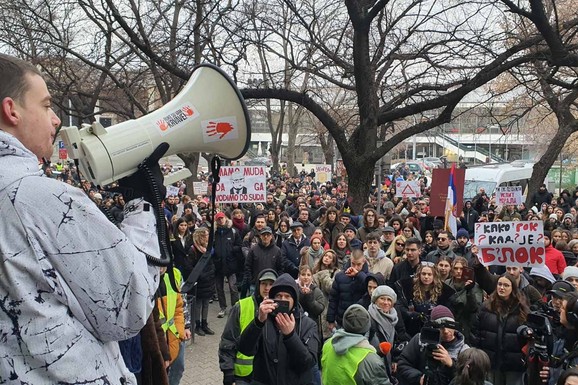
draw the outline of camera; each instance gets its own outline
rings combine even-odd
[[[441,342],[441,328],[447,328],[455,330],[459,330],[459,324],[454,321],[445,320],[441,322],[431,321],[426,323],[420,331],[419,343],[426,356],[425,377],[424,385],[434,385],[446,382],[439,378],[441,374],[439,370],[442,364],[433,357],[433,353]]]
[[[277,305],[277,307],[272,311],[271,315],[274,317],[281,313],[289,314],[290,311],[289,306],[289,301],[283,300],[274,300],[274,301]]]
[[[528,314],[526,325],[520,326],[517,330],[519,336],[525,338],[528,342],[528,347],[526,357],[528,385],[539,385],[541,381],[539,374],[543,367],[549,366],[550,359],[553,349],[553,340],[552,327],[548,316],[538,312],[532,312]]]

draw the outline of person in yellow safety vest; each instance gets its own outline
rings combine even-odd
[[[336,331],[333,337],[327,340],[323,346],[321,362],[322,370],[322,385],[338,385],[391,385],[383,359],[378,356],[375,349],[368,341],[366,335],[370,328],[370,315],[364,307],[358,304],[352,304],[344,313],[342,324],[343,328]],[[339,368],[339,370],[330,370],[333,368]]]
[[[157,304],[161,325],[166,337],[169,348],[170,356],[170,363],[168,369],[169,385],[178,385],[182,377],[184,370],[184,365],[185,341],[191,338],[191,332],[189,328],[185,328],[185,317],[184,313],[185,307],[182,294],[174,291],[173,287],[170,282],[169,274],[166,274],[166,268],[161,268],[162,273],[159,286]],[[180,288],[182,281],[182,277],[179,269],[173,268],[176,287]]]
[[[219,364],[224,377],[223,382],[224,385],[245,385],[250,383],[253,370],[253,357],[245,356],[238,351],[238,342],[242,332],[253,320],[256,316],[262,300],[268,296],[269,291],[277,277],[276,271],[272,269],[263,269],[258,276],[258,288],[252,296],[241,299],[234,305],[229,314],[225,328],[224,328],[219,347]]]

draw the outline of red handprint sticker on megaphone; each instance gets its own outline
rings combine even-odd
[[[208,120],[202,122],[203,130],[203,138],[205,143],[215,142],[221,140],[226,140],[237,139],[239,136],[239,131],[236,118],[233,116],[229,117],[225,117],[216,119],[212,119]]]
[[[218,139],[221,139],[235,128],[230,124],[232,123],[224,122],[213,122],[211,121],[207,127],[208,128],[207,133],[210,136],[220,135]]]

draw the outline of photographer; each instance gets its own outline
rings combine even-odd
[[[560,333],[562,336],[554,341],[553,345],[552,354],[550,361],[550,366],[540,373],[543,378],[548,377],[547,383],[550,385],[556,384],[563,371],[567,369],[578,365],[578,293],[574,291],[567,294],[563,297],[560,315],[560,322],[564,329],[564,333]]]
[[[264,299],[260,304],[257,317],[243,330],[239,342],[238,351],[246,356],[254,356],[252,384],[291,385],[311,384],[313,380],[313,374],[312,369],[317,361],[319,348],[319,338],[315,321],[305,316],[298,302],[298,295],[299,289],[296,282],[290,275],[285,273],[278,278],[270,289],[268,298]]]
[[[455,330],[456,324],[452,313],[446,306],[438,305],[431,310],[431,323],[427,329],[431,331],[433,327],[438,330],[437,341],[426,341],[421,332],[413,337],[403,351],[398,362],[397,371],[397,377],[401,385],[448,385],[453,376],[453,367],[459,353],[469,347],[464,341],[464,337],[459,331]]]

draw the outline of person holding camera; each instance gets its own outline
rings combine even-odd
[[[560,324],[564,329],[562,333],[558,333],[559,337],[553,342],[552,351],[549,367],[544,368],[540,374],[544,381],[550,385],[556,384],[566,369],[578,366],[578,292],[572,291],[562,295],[562,302],[560,312]]]
[[[518,327],[526,323],[529,310],[526,299],[519,288],[515,278],[510,273],[498,278],[497,288],[482,305],[472,329],[473,345],[483,350],[490,356],[492,363],[492,368],[490,381],[495,385],[521,385],[525,370],[524,359],[517,331]]]
[[[223,385],[249,385],[253,369],[253,356],[246,356],[239,352],[238,345],[239,339],[241,334],[257,315],[260,304],[264,299],[268,297],[270,289],[278,276],[275,270],[271,269],[264,269],[258,274],[257,283],[257,287],[252,296],[244,298],[239,301],[233,306],[231,310],[221,337],[218,354],[219,354],[219,364],[220,368],[223,373]]]
[[[299,304],[299,289],[296,282],[289,274],[285,273],[278,278],[270,289],[269,294],[260,304],[257,317],[244,329],[240,337],[238,351],[245,356],[254,356],[252,384],[289,385],[313,384],[313,368],[317,362],[320,341],[315,321],[305,315]]]
[[[407,385],[447,385],[453,377],[453,371],[456,359],[460,353],[469,347],[465,342],[463,334],[458,331],[454,316],[450,309],[442,305],[438,305],[432,309],[430,323],[411,339],[402,352],[397,364],[397,378],[400,384]]]

